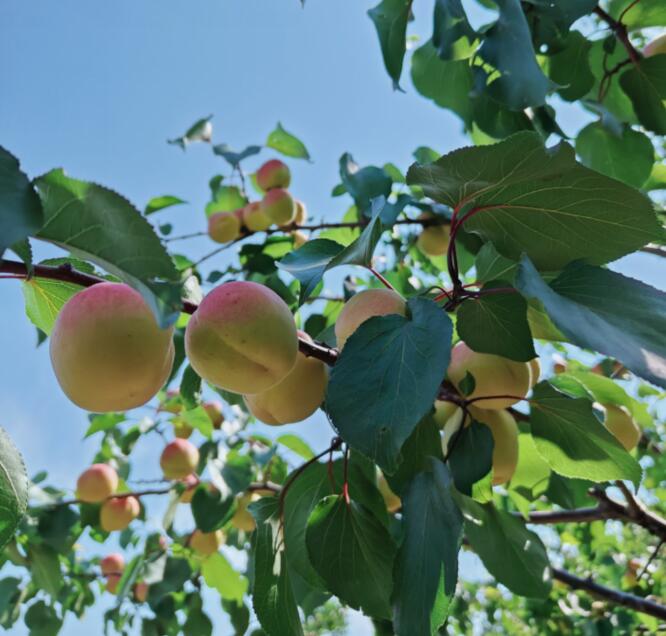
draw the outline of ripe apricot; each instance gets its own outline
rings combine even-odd
[[[114,497],[105,501],[100,510],[100,524],[103,529],[108,532],[125,529],[131,522],[135,518],[140,514],[140,507],[139,500],[133,496],[126,497]]]
[[[118,486],[118,475],[114,468],[107,464],[97,463],[85,470],[79,477],[77,481],[77,497],[83,501],[89,503],[97,503],[104,500],[115,492]]]
[[[275,188],[267,192],[261,202],[261,208],[264,214],[274,223],[280,226],[288,225],[293,222],[296,214],[296,206],[294,200],[287,190],[280,188]]]
[[[232,212],[219,212],[211,215],[208,220],[208,234],[213,241],[220,243],[227,243],[237,239],[240,235],[241,222],[238,216]]]
[[[125,561],[123,555],[119,553],[112,553],[104,557],[100,562],[101,573],[106,576],[110,574],[120,574],[123,572],[125,565]]]
[[[160,465],[166,479],[181,479],[186,477],[192,473],[196,467],[199,460],[199,451],[195,446],[185,439],[177,439],[167,444],[160,457]]]
[[[268,191],[275,188],[285,188],[289,187],[291,180],[290,170],[285,163],[276,159],[265,162],[257,171],[256,176],[257,185],[264,191]]]
[[[492,482],[494,486],[510,481],[516,469],[518,458],[518,427],[513,416],[507,410],[485,410],[471,406],[470,413],[476,420],[488,426],[492,433],[494,445],[492,460]]]
[[[255,232],[265,231],[271,226],[272,222],[270,218],[265,213],[260,202],[253,202],[246,205],[243,209],[243,223],[250,231]]]
[[[193,551],[202,556],[208,556],[218,551],[224,540],[223,534],[220,530],[209,533],[205,533],[197,529],[192,534],[190,538],[189,545]]]

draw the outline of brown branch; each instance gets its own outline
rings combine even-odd
[[[601,505],[594,507],[582,508],[570,510],[542,511],[535,511],[528,514],[526,522],[535,525],[544,525],[562,523],[590,522],[600,520],[616,518],[613,513]],[[516,516],[521,517],[520,513],[516,513]]]
[[[628,54],[634,64],[638,64],[640,61],[642,56],[633,45],[629,38],[626,26],[620,21],[615,19],[598,5],[593,11],[600,19],[607,23],[609,27],[615,34],[616,38],[620,41],[627,51]]]
[[[640,249],[641,252],[647,253],[655,255],[666,258],[666,248],[656,245],[648,245]]]

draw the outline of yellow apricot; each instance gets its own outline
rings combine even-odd
[[[223,533],[219,530],[211,533],[205,533],[197,529],[192,534],[190,538],[189,545],[192,550],[201,556],[208,556],[217,552],[224,541]]]
[[[184,419],[178,418],[174,418],[172,422],[174,427],[174,434],[177,438],[182,439],[187,439],[192,435],[193,429]]]
[[[296,206],[294,200],[287,190],[281,188],[277,188],[268,191],[261,202],[261,208],[264,214],[274,223],[280,226],[288,225],[294,220],[296,212]]]
[[[638,445],[641,435],[641,429],[626,407],[608,404],[603,406],[605,414],[604,424],[607,428],[617,439],[627,451],[631,451]]]
[[[268,389],[282,380],[293,369],[298,351],[298,338],[292,314],[282,299],[269,288],[253,282],[239,281],[222,284],[214,289],[205,297],[187,324],[185,338],[185,349],[191,365],[202,378],[214,385],[238,393],[257,393]]]
[[[295,200],[296,210],[294,221],[295,225],[303,225],[307,220],[307,209],[304,203],[299,200]]]
[[[448,249],[450,236],[450,229],[448,225],[437,225],[423,228],[417,239],[417,246],[420,251],[426,255],[435,257],[446,254]]]
[[[125,529],[130,523],[135,518],[140,514],[140,505],[138,499],[132,495],[126,497],[114,497],[105,501],[100,510],[100,524],[103,529],[108,532]]]
[[[220,243],[227,243],[232,241],[240,236],[241,223],[238,216],[232,212],[219,212],[211,215],[208,220],[208,234],[213,241]]]
[[[259,168],[256,174],[256,178],[257,184],[264,192],[275,188],[285,188],[289,187],[291,180],[290,170],[285,163],[277,159],[273,159],[266,162]]]
[[[146,582],[141,581],[135,584],[133,590],[134,597],[135,601],[141,603],[145,602],[148,596],[149,586]]]
[[[211,420],[212,424],[215,429],[219,429],[223,423],[224,419],[222,411],[222,404],[218,401],[211,401],[203,404],[203,407]]]
[[[485,410],[471,406],[470,412],[474,419],[488,426],[492,433],[494,445],[492,460],[492,482],[494,486],[510,481],[516,469],[518,458],[518,427],[513,416],[507,410]]]
[[[385,477],[382,473],[379,473],[377,480],[377,486],[385,502],[388,512],[392,514],[401,508],[401,498],[392,491]]]
[[[182,402],[181,402],[179,390],[175,389],[171,389],[167,391],[165,398],[162,401],[160,405],[159,410],[175,414],[179,413],[182,409]]]
[[[476,406],[485,410],[497,410],[506,408],[518,402],[527,395],[530,387],[531,374],[529,363],[518,362],[496,355],[474,352],[464,342],[460,342],[453,347],[451,354],[451,359],[447,373],[450,381],[460,389],[460,385],[468,372],[474,377],[475,385],[474,389],[466,398],[473,399],[488,396],[504,396],[475,401]]]
[[[181,503],[191,503],[195,491],[200,482],[196,474],[192,473],[181,480],[181,482],[187,487],[180,496],[179,501]]]
[[[118,475],[114,468],[107,464],[97,463],[85,470],[79,477],[77,481],[77,497],[85,502],[91,503],[95,503],[103,501],[115,492],[118,486]]]
[[[59,313],[50,340],[50,357],[56,377],[61,387],[70,400],[82,408],[93,412],[125,411],[145,404],[156,394],[171,372],[174,356],[171,328],[164,330],[160,329],[151,311],[139,293],[127,285],[116,283],[99,283],[79,292],[70,298]]]
[[[106,576],[113,574],[122,574],[125,566],[125,561],[123,555],[119,553],[112,553],[104,557],[100,562],[101,573]]]
[[[251,500],[251,496],[245,495],[239,498],[237,502],[237,508],[230,522],[232,526],[247,533],[254,531],[256,524],[255,520],[251,513],[246,509]]]
[[[271,226],[272,222],[270,218],[266,215],[261,206],[261,202],[248,203],[243,210],[243,222],[248,229],[253,232],[258,232],[267,230]]]
[[[308,236],[302,231],[297,230],[290,233],[293,241],[293,246],[295,250],[303,246],[308,240]]]
[[[342,350],[347,340],[358,328],[364,322],[372,317],[393,314],[406,315],[406,304],[403,298],[393,290],[385,289],[370,289],[359,292],[346,302],[334,326],[338,349]]]
[[[540,362],[538,357],[529,361],[528,364],[530,372],[530,388],[532,388],[538,383],[541,371]]]
[[[109,574],[106,579],[106,588],[109,593],[114,594],[116,593],[121,578],[121,574]]]
[[[177,439],[167,444],[160,457],[160,465],[166,479],[183,479],[192,473],[195,469],[199,460],[199,451],[195,446],[185,439]]]
[[[280,425],[302,421],[314,413],[323,401],[328,381],[328,371],[324,362],[312,357],[307,357],[299,351],[296,363],[290,373],[280,382],[266,391],[261,393],[244,395],[244,400],[251,413],[266,424],[275,425]],[[312,340],[303,332],[298,332],[302,339]]]
[[[661,54],[666,54],[666,32],[651,41],[644,49],[643,53],[646,58]]]

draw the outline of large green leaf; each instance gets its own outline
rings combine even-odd
[[[24,620],[25,624],[29,629],[29,636],[56,636],[59,632],[63,621],[59,616],[54,606],[47,605],[43,600],[40,600],[30,606],[25,613]]]
[[[0,257],[2,256],[6,248],[36,233],[41,227],[43,220],[43,213],[39,198],[28,178],[20,169],[18,160],[10,153],[0,146]]]
[[[529,24],[534,42],[538,44],[544,42],[558,44],[567,34],[572,24],[581,17],[590,13],[597,4],[597,0],[558,0],[554,2],[550,0],[524,0],[524,12]]]
[[[390,618],[390,604],[392,571],[396,548],[386,527],[366,509],[353,501],[348,504],[342,496],[329,496],[318,503],[310,516],[306,533],[307,548],[313,567],[325,582],[329,590],[352,608],[361,609],[372,617]]]
[[[497,510],[492,503],[481,504],[466,496],[457,494],[456,499],[460,504],[465,520],[465,534],[474,550],[481,559],[490,574],[516,594],[529,597],[545,598],[550,594],[551,582],[548,557],[545,548],[538,535],[526,528],[524,522],[507,512]]]
[[[4,429],[0,428],[0,551],[9,542],[25,513],[28,501],[28,479],[23,458]]]
[[[42,278],[32,278],[22,283],[22,290],[24,298],[26,314],[32,323],[46,334],[50,335],[58,315],[65,303],[75,294],[84,288],[72,283]]]
[[[224,497],[216,490],[209,490],[204,484],[197,487],[193,496],[191,504],[192,513],[195,521],[196,527],[203,532],[212,532],[218,530],[230,519],[233,514],[235,501],[233,495]]]
[[[43,206],[46,221],[37,236],[70,251],[81,258],[91,260],[140,291],[164,326],[173,322],[179,314],[181,304],[179,278],[170,256],[145,218],[122,196],[104,187],[67,177],[62,170],[53,170],[35,181]]]
[[[212,588],[216,589],[223,599],[232,600],[241,603],[248,588],[248,580],[234,569],[222,553],[217,552],[204,559],[201,568],[202,574],[207,585]]]
[[[559,85],[558,92],[561,97],[568,101],[575,101],[587,94],[594,84],[594,76],[591,71],[589,61],[590,41],[578,31],[570,31],[562,49],[547,58],[547,66],[549,75],[552,81]]]
[[[572,263],[549,286],[541,278],[527,258],[522,258],[516,279],[516,285],[527,298],[536,298],[542,302],[549,316],[556,326],[570,341],[578,346],[598,351],[619,360],[636,374],[656,384],[666,388],[666,294],[643,283],[608,270],[580,263]]]
[[[449,456],[448,463],[455,483],[456,489],[465,494],[470,495],[474,484],[490,473],[492,466],[492,459],[494,443],[492,434],[489,427],[476,421],[474,421],[459,432],[459,436]]]
[[[45,591],[55,600],[64,583],[58,553],[50,546],[43,544],[32,544],[28,550],[28,559],[30,563],[30,569],[33,581],[37,586]]]
[[[563,143],[546,150],[538,134],[523,131],[496,145],[456,150],[430,165],[412,165],[407,176],[408,183],[422,186],[427,195],[467,215],[464,224],[465,230],[492,242],[501,255],[516,260],[525,252],[539,270],[558,270],[574,259],[585,258],[593,264],[602,264],[634,251],[662,234],[649,199],[632,188],[589,169],[576,162],[572,147]]]
[[[476,34],[468,20],[461,0],[435,0],[433,19],[433,33],[432,42],[440,59],[445,60],[451,59],[454,55],[454,46],[461,38],[465,38],[469,42],[475,40]]]
[[[458,554],[462,537],[462,516],[453,498],[453,481],[445,465],[431,456],[427,461],[424,471],[416,475],[407,487],[402,497],[403,539],[398,554],[394,575],[393,605],[394,609],[394,624],[398,636],[430,636],[433,632],[432,615],[442,578],[444,582],[442,593],[448,597],[454,594],[458,576]]]
[[[618,19],[622,14],[622,23],[631,29],[639,29],[654,26],[662,26],[666,25],[666,5],[664,5],[663,0],[641,0],[638,3],[633,0],[610,0],[609,11],[614,18]]]
[[[302,141],[295,136],[284,129],[280,122],[278,122],[275,129],[269,134],[266,142],[266,146],[275,150],[286,156],[296,158],[310,159],[309,153]]]
[[[642,59],[639,63],[623,73],[620,78],[620,84],[625,92],[630,98],[637,116],[641,124],[649,130],[660,135],[666,135],[666,107],[663,102],[666,98],[666,54],[661,54],[653,57]]]
[[[408,300],[408,317],[393,315],[372,318],[363,323],[347,341],[342,353],[331,374],[326,400],[326,406],[333,424],[345,441],[375,461],[385,471],[391,473],[397,468],[402,445],[432,406],[449,362],[452,331],[451,321],[435,303],[422,297]]]
[[[573,399],[556,390],[544,381],[535,387],[533,397],[530,401],[531,409],[530,425],[536,448],[554,472],[566,477],[586,479],[597,483],[620,479],[639,484],[641,477],[641,467],[636,461],[594,415],[591,401],[586,399]]]
[[[394,88],[399,88],[399,83],[406,47],[406,29],[411,10],[412,0],[382,0],[379,4],[367,12],[376,28],[382,52],[385,67],[389,75],[393,80]]]
[[[254,610],[263,628],[269,636],[298,636],[303,634],[301,623],[288,571],[286,556],[284,550],[280,550],[271,523],[264,523],[257,528],[253,540],[254,553],[253,592],[252,597]]]
[[[352,196],[360,214],[365,214],[370,208],[372,201],[381,197],[385,199],[391,194],[392,180],[382,167],[368,166],[360,167],[349,153],[344,153],[339,159],[339,170],[342,183],[347,192]]]

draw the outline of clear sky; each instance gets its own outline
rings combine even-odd
[[[214,113],[214,141],[241,149],[249,144],[262,143],[279,120],[307,144],[314,162],[292,161],[293,191],[316,218],[339,219],[349,202],[329,196],[338,179],[338,157],[349,150],[361,165],[393,162],[405,169],[411,162],[411,150],[424,144],[444,152],[466,144],[458,119],[416,94],[406,72],[402,82],[407,94],[394,92],[383,67],[373,26],[365,14],[373,2],[353,0],[309,0],[304,10],[298,0],[201,0],[186,3],[173,0],[4,0],[0,6],[0,144],[15,154],[31,177],[61,165],[73,177],[92,180],[116,189],[140,207],[155,195],[174,194],[191,202],[159,217],[174,224],[176,234],[204,229],[209,177],[227,166],[202,143],[183,151],[164,142],[183,133],[197,118]],[[0,280],[1,331],[0,420],[24,454],[31,475],[45,468],[55,484],[73,487],[77,475],[92,459],[97,439],[81,441],[87,425],[86,414],[71,404],[59,390],[49,363],[47,345],[35,349],[35,331],[25,316],[19,283]],[[657,285],[654,257],[642,255],[623,260],[623,271]],[[156,477],[159,473],[155,447],[147,442],[137,446],[137,477]],[[316,449],[324,447],[331,434],[322,417],[289,429],[303,431]],[[68,622],[63,634],[101,633],[101,609],[96,609],[78,623]],[[414,32],[429,37],[431,2],[420,3]],[[188,256],[200,256],[212,247],[207,238],[178,244]],[[586,116],[569,108],[563,121],[564,130],[572,134],[586,122]],[[349,633],[369,633],[360,620],[353,623]],[[39,256],[52,256],[56,250],[41,248]],[[27,633],[22,623],[11,634]]]

